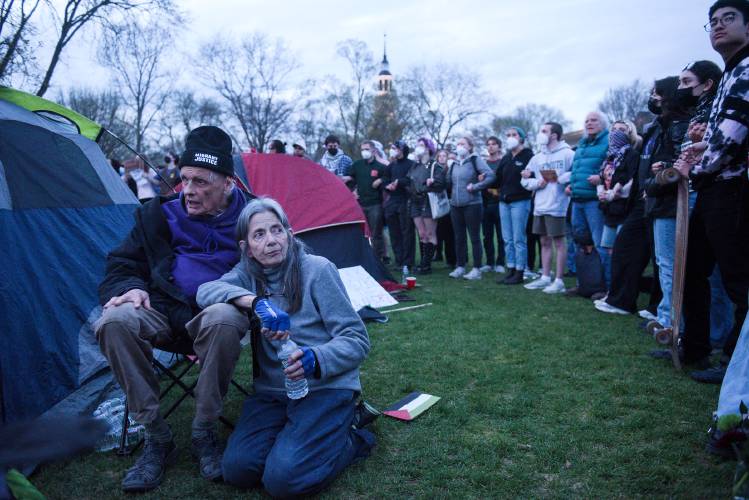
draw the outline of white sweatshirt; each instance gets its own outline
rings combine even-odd
[[[535,191],[534,206],[534,216],[548,215],[565,218],[570,200],[569,196],[564,193],[565,189],[570,180],[570,170],[574,156],[574,152],[566,142],[561,141],[550,150],[545,147],[529,161],[526,169],[534,174],[534,178],[521,178],[521,186],[530,191]],[[540,171],[555,170],[557,174],[557,182],[548,183],[542,188],[537,187],[542,176]]]

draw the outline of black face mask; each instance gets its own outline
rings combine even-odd
[[[649,98],[647,106],[648,106],[648,110],[652,113],[656,115],[660,115],[662,113],[662,109],[660,105],[660,101],[653,98]]]
[[[687,108],[693,107],[697,105],[699,98],[698,96],[694,96],[692,92],[693,92],[694,87],[690,87],[676,90],[675,98],[677,103],[682,107]]]
[[[335,156],[337,154],[338,150],[336,147],[330,147],[332,148],[328,148],[328,152],[331,156]]]

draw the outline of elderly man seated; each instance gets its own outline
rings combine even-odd
[[[98,290],[104,311],[95,328],[100,346],[126,396],[131,416],[146,427],[145,448],[134,466],[126,472],[122,485],[123,491],[147,491],[162,483],[165,467],[176,460],[176,449],[170,428],[159,413],[159,382],[151,364],[153,348],[191,342],[202,366],[196,388],[196,411],[192,426],[192,452],[199,460],[200,475],[210,480],[221,479],[221,449],[218,442],[216,425],[240,351],[240,340],[250,325],[247,316],[232,306],[218,305],[200,311],[194,297],[200,284],[219,278],[236,264],[239,258],[234,233],[238,217],[246,203],[245,195],[234,186],[231,138],[223,131],[210,125],[192,130],[188,135],[180,173],[183,190],[177,197],[152,199],[135,212],[135,225],[128,237],[108,255],[106,275]]]
[[[237,238],[240,242],[241,260],[231,271],[218,280],[201,285],[197,297],[199,306],[211,308],[218,305],[256,314],[263,325],[254,353],[256,364],[254,383],[255,393],[245,401],[237,427],[229,439],[223,458],[223,473],[225,482],[246,488],[261,485],[274,497],[310,495],[323,489],[350,464],[367,456],[374,444],[374,436],[363,428],[364,421],[358,419],[356,400],[360,391],[359,367],[369,352],[370,344],[366,328],[352,307],[335,266],[325,258],[308,254],[303,243],[293,236],[287,217],[279,204],[270,198],[253,199],[242,212],[237,224]],[[285,361],[286,369],[279,359],[279,349],[289,336],[298,346]],[[285,386],[287,377],[292,383],[306,378],[309,392],[301,397]]]

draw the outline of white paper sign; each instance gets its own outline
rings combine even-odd
[[[370,306],[377,309],[394,305],[398,303],[372,276],[368,274],[364,268],[360,266],[339,269],[339,273],[351,302],[354,309],[357,311],[365,306]]]

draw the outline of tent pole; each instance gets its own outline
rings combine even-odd
[[[172,192],[176,194],[177,192],[174,187],[168,181],[162,177],[158,171],[150,162],[146,157],[134,149],[128,144],[118,136],[110,131],[102,127],[102,131],[103,130],[112,137],[134,154],[138,157],[143,160],[148,167],[155,172],[156,176],[166,185],[170,188]]]

